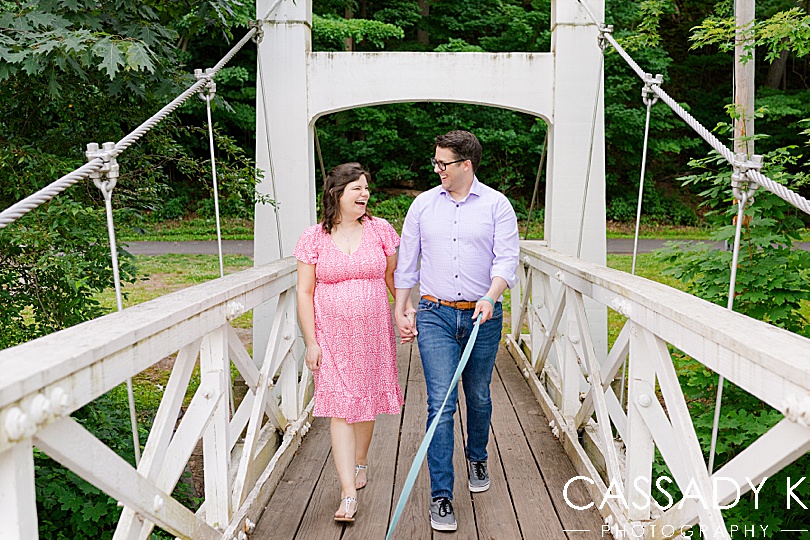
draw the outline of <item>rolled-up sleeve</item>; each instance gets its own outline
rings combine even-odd
[[[396,289],[410,289],[419,283],[420,275],[418,267],[418,260],[421,248],[419,217],[420,213],[419,209],[420,205],[418,197],[410,206],[403,225],[396,270],[394,276],[394,285]]]
[[[495,210],[495,229],[493,251],[494,257],[490,272],[490,280],[497,276],[504,279],[511,290],[517,283],[516,271],[519,263],[519,234],[516,216],[512,206],[505,197],[500,197]]]

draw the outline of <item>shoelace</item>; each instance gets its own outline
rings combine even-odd
[[[449,514],[453,513],[451,502],[448,498],[442,498],[438,500],[439,510],[439,516],[443,517]]]
[[[474,474],[477,478],[482,480],[485,478],[487,473],[485,463],[481,462],[473,462],[472,465]]]

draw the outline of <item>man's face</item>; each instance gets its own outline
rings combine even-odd
[[[434,167],[434,171],[439,175],[442,186],[448,192],[458,191],[466,186],[467,182],[464,174],[471,169],[471,164],[469,160],[461,161],[454,163],[450,162],[458,161],[459,157],[449,148],[436,147],[434,156],[435,161],[447,164],[443,171],[438,163]]]

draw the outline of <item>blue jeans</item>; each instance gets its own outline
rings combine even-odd
[[[428,427],[434,419],[446,395],[456,369],[473,328],[472,310],[459,310],[421,299],[417,311],[418,344],[425,376],[428,400]],[[490,382],[502,331],[502,306],[500,302],[495,305],[493,317],[481,326],[474,347],[461,377],[465,395],[467,411],[466,428],[467,433],[466,454],[468,461],[486,461],[492,406],[490,395]],[[453,498],[454,476],[453,462],[454,440],[454,423],[453,416],[457,407],[458,391],[455,387],[448,400],[427,453],[431,484],[431,496]]]

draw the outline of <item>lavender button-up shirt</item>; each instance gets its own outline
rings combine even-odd
[[[468,196],[457,202],[439,185],[419,195],[411,205],[403,226],[397,267],[394,278],[396,289],[408,289],[421,282],[421,295],[431,295],[443,300],[462,301],[477,301],[487,293],[495,276],[503,278],[511,289],[517,282],[516,271],[519,261],[519,237],[516,216],[511,205],[503,194],[481,183],[475,177]],[[421,269],[418,263],[421,254]]]

